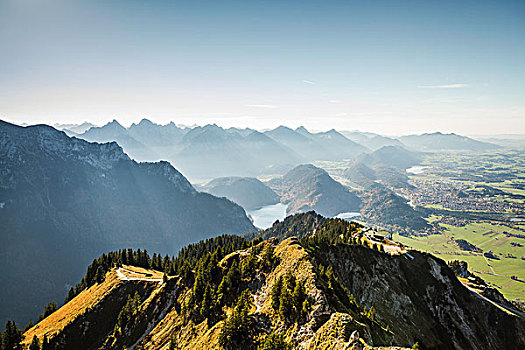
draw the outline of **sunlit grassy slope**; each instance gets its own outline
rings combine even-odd
[[[90,312],[93,308],[97,307],[103,299],[115,293],[118,293],[120,288],[124,285],[126,281],[122,281],[117,274],[116,269],[112,269],[106,275],[104,282],[98,283],[83,291],[69,302],[24,333],[24,337],[23,344],[29,345],[35,335],[42,341],[44,334],[51,338],[83,315]],[[148,278],[155,279],[162,278],[162,273],[152,270],[147,270],[139,267],[129,266],[123,266],[128,272],[123,272],[124,276],[132,278]],[[132,282],[137,283],[157,285],[158,283],[141,280]]]

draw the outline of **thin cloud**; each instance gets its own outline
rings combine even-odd
[[[263,104],[250,104],[252,105],[247,105],[248,107],[257,108],[261,108],[274,109],[279,107],[277,105]]]
[[[302,82],[306,84],[314,85],[317,83],[309,80],[302,80]]]
[[[435,89],[453,89],[464,88],[469,87],[469,84],[447,84],[443,85],[438,85],[422,86],[418,86],[418,88]]]

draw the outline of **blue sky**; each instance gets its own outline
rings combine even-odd
[[[283,124],[321,130],[332,128],[398,134],[438,131],[474,134],[525,133],[525,1],[347,1],[343,0],[263,1],[148,1],[0,0],[0,118],[14,122],[45,123],[90,121],[101,124],[115,118],[126,125],[146,117],[161,124],[170,121],[187,124],[215,123],[225,126],[268,128]]]

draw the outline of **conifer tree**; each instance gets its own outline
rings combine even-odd
[[[291,350],[292,346],[284,340],[284,338],[282,334],[277,334],[273,330],[272,333],[266,336],[258,348],[258,350]]]
[[[292,300],[295,310],[297,317],[302,318],[303,308],[303,303],[306,299],[306,293],[304,285],[305,284],[301,282],[297,282],[295,286],[292,296]]]
[[[280,318],[284,321],[288,320],[290,317],[291,310],[293,305],[291,299],[291,295],[288,289],[289,288],[283,288],[283,289],[280,296],[279,305],[279,314]]]
[[[274,252],[274,248],[271,244],[267,246],[263,254],[262,259],[262,265],[263,269],[268,269],[273,265],[275,260]]]
[[[283,286],[283,280],[282,276],[279,276],[278,280],[276,281],[272,287],[271,293],[270,293],[272,309],[277,312],[279,311],[280,303],[280,297]]]
[[[253,338],[253,329],[252,320],[249,314],[249,310],[252,304],[251,297],[249,290],[245,290],[238,299],[235,307],[231,315],[226,319],[219,335],[219,344],[226,349],[238,349],[251,347],[253,343],[252,336]]]
[[[22,339],[22,332],[16,325],[15,321],[7,321],[3,338],[3,343],[4,349],[8,349],[17,350],[21,349],[20,343]]]
[[[34,326],[34,324],[32,320],[30,320],[26,326],[25,326],[23,331],[24,333],[28,330]],[[41,313],[39,316],[39,320],[42,315]]]
[[[97,283],[101,283],[103,282],[105,278],[105,274],[104,270],[102,266],[99,266],[96,271],[95,280]]]
[[[209,282],[206,286],[201,305],[200,314],[203,318],[207,318],[211,315],[212,311],[213,302],[211,288]]]
[[[34,335],[31,343],[29,347],[29,350],[41,350],[39,339]]]
[[[45,334],[43,338],[42,345],[42,350],[48,350],[50,349],[49,342],[47,336],[47,334]]]

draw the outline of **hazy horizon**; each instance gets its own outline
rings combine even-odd
[[[322,129],[317,129],[309,128],[304,125],[291,126],[285,123],[269,128],[254,128],[249,126],[243,127],[236,125],[222,125],[216,122],[187,124],[172,120],[165,122],[158,122],[149,118],[144,118],[126,123],[121,122],[120,120],[114,119],[104,123],[95,124],[88,120],[76,122],[75,121],[63,123],[37,122],[32,123],[12,121],[0,118],[2,120],[17,125],[26,127],[27,126],[39,125],[43,124],[52,126],[60,130],[75,126],[79,126],[85,123],[91,124],[95,127],[102,127],[114,121],[116,121],[125,128],[129,128],[134,124],[139,124],[143,119],[147,119],[154,124],[164,126],[173,123],[180,128],[186,128],[203,127],[209,125],[216,125],[224,129],[232,128],[245,129],[252,129],[262,132],[269,131],[282,126],[294,130],[300,127],[305,127],[308,131],[313,133],[324,132],[334,129],[340,132],[355,132],[375,134],[390,137],[399,137],[413,135],[429,134],[433,133],[454,134],[471,137],[489,138],[494,137],[507,137],[511,139],[514,137],[525,138],[525,133],[512,133],[498,134],[494,133],[480,134],[464,134],[452,131],[446,132],[439,130],[433,130],[418,132],[393,134],[373,132],[375,131],[355,129],[344,129],[331,127],[327,127]]]
[[[187,125],[215,124],[225,127],[250,127],[256,129],[270,129],[282,124],[295,128],[302,125],[312,130],[358,130],[388,135],[417,134],[436,131],[472,135],[525,134],[525,1],[453,1],[433,2],[407,1],[206,1],[115,1],[111,2],[8,0],[0,4],[0,119],[16,123],[80,123],[86,120],[100,126],[116,118],[125,126],[146,118],[162,125],[170,121]]]

